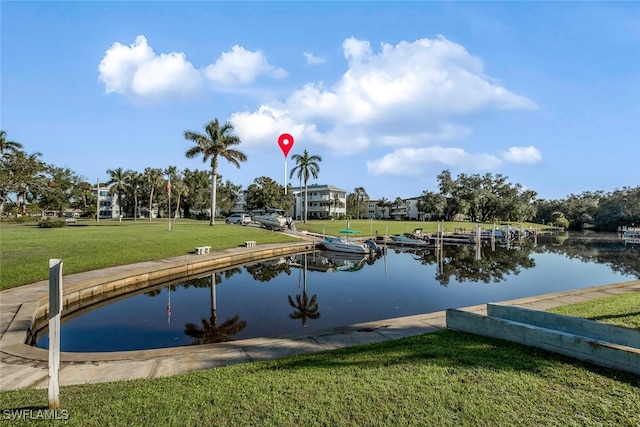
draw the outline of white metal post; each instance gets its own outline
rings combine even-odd
[[[49,359],[48,363],[49,371],[49,382],[48,391],[49,409],[56,409],[60,407],[59,396],[59,378],[60,356],[60,325],[61,313],[63,302],[62,277],[62,267],[63,263],[61,259],[50,259],[49,264],[50,267],[49,272]]]

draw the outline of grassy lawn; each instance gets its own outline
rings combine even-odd
[[[70,417],[66,422],[34,420],[39,425],[101,426],[116,425],[156,426],[213,425],[305,426],[310,425],[388,425],[498,426],[525,425],[579,426],[640,426],[640,377],[511,343],[447,330],[415,337],[269,361],[243,364],[163,378],[61,387],[61,406]],[[234,246],[249,238],[264,243],[288,237],[255,228],[221,225],[213,227],[200,223],[177,224],[170,233],[166,223],[102,223],[84,227],[43,230],[25,226],[2,226],[2,284],[15,282],[14,274],[21,263],[46,267],[50,257],[63,257],[67,274],[70,261],[85,269],[162,257],[185,254],[197,245],[206,243],[214,248]],[[640,321],[638,292],[552,310],[556,312],[606,321],[637,328]],[[11,420],[11,411],[32,410],[31,415],[47,407],[47,389],[0,392],[2,420]],[[315,231],[315,227],[328,228],[329,221],[312,222],[304,226]],[[364,222],[351,221],[351,226],[365,232]],[[28,420],[10,421],[10,425],[31,424]],[[37,255],[38,262],[32,263],[30,251]],[[92,258],[99,258],[94,267],[90,266]],[[10,274],[5,272],[5,265],[11,265]]]
[[[68,411],[69,419],[64,425],[93,426],[119,425],[154,426],[212,425],[221,426],[249,425],[272,426],[327,425],[377,425],[508,426],[515,425],[590,426],[637,426],[640,422],[640,377],[591,365],[516,344],[450,331],[441,332],[376,344],[268,361],[243,364],[157,379],[62,387],[60,392],[62,408]],[[3,410],[46,409],[47,390],[27,390],[0,392]]]
[[[257,244],[291,242],[298,239],[252,226],[225,225],[222,220],[211,228],[206,221],[180,220],[169,229],[167,220],[135,221],[102,220],[98,223],[86,220],[74,225],[61,228],[41,229],[34,223],[17,224],[0,222],[0,290],[47,279],[49,259],[55,258],[64,259],[64,275],[113,266],[184,255],[193,250],[195,246],[209,245],[214,250],[238,246],[247,240],[255,240]],[[437,231],[436,222],[351,220],[349,224],[351,229],[359,229],[364,237],[377,231],[381,235],[403,233],[422,226],[426,232]],[[334,235],[347,226],[347,221],[326,221],[317,220],[297,224],[298,229]],[[446,223],[444,227],[451,231],[460,225],[456,223]],[[473,224],[462,222],[460,228],[473,229]]]
[[[59,258],[64,260],[64,275],[113,266],[184,255],[194,250],[195,246],[209,245],[214,250],[238,246],[247,240],[255,240],[257,244],[291,242],[299,239],[255,227],[246,227],[221,223],[211,227],[204,221],[181,220],[169,230],[167,221],[132,221],[102,220],[98,223],[91,221],[79,221],[77,225],[60,228],[42,229],[33,224],[0,223],[0,290],[48,279],[49,258]]]
[[[627,295],[604,298],[571,305],[558,307],[550,311],[555,313],[595,320],[632,328],[640,329],[640,292],[636,292]]]

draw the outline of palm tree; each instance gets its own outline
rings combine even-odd
[[[344,203],[340,200],[340,196],[338,192],[333,192],[333,200],[332,200],[334,208],[334,218],[336,219],[338,218],[335,218],[337,214],[337,207],[344,207]]]
[[[151,223],[152,219],[153,197],[156,188],[162,185],[163,181],[162,175],[162,171],[157,168],[146,168],[143,175],[144,182],[148,185],[149,195],[149,206],[148,210],[149,216],[149,220]]]
[[[22,144],[12,141],[6,139],[6,131],[0,129],[0,155],[4,156],[4,154],[9,153],[14,153],[19,150],[23,148]]]
[[[140,188],[143,183],[143,176],[139,172],[132,170],[127,170],[124,175],[124,181],[130,192],[133,197],[134,203],[134,221],[137,221],[139,214],[138,210],[139,206],[138,197],[140,192]]]
[[[122,196],[125,191],[126,185],[125,173],[120,166],[116,169],[107,169],[107,174],[109,174],[111,183],[116,184],[110,188],[111,194],[116,194],[119,211],[119,215],[122,216]]]
[[[241,143],[240,138],[233,134],[233,125],[228,121],[224,125],[220,126],[217,118],[205,125],[206,134],[201,134],[190,131],[184,131],[184,138],[197,144],[185,152],[186,158],[193,158],[199,155],[203,155],[203,163],[210,159],[211,171],[211,213],[210,226],[214,226],[214,221],[216,205],[216,194],[218,167],[218,156],[222,157],[239,168],[240,166],[240,161],[246,161],[247,157],[243,152],[230,148]]]
[[[377,204],[382,210],[382,215],[383,219],[387,217],[389,217],[385,215],[385,208],[387,208],[391,206],[391,202],[387,199],[383,197],[383,198],[380,199]]]
[[[360,208],[361,204],[365,202],[369,197],[367,193],[364,188],[365,187],[357,187],[353,190],[356,196],[356,200],[357,218],[360,219]]]
[[[396,197],[395,201],[394,199],[393,205],[396,209],[397,210],[406,203],[405,202],[401,197]],[[397,213],[396,211],[396,215],[398,215]]]
[[[307,222],[308,199],[307,188],[307,183],[311,175],[314,179],[318,179],[319,169],[319,163],[323,159],[317,155],[309,155],[308,151],[305,149],[302,155],[297,154],[292,156],[292,159],[296,162],[296,166],[291,170],[290,177],[291,179],[296,172],[299,180],[304,181],[305,191],[304,215],[303,222]]]
[[[189,192],[188,188],[182,179],[178,178],[174,181],[172,181],[172,193],[177,194],[177,198],[176,207],[174,213],[174,223],[179,216],[181,199],[183,195],[187,196]]]

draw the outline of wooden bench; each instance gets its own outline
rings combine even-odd
[[[210,253],[211,246],[202,246],[200,247],[195,247],[195,254],[199,255],[206,254]]]
[[[244,244],[245,247],[255,247],[256,245],[256,241],[245,241]]]

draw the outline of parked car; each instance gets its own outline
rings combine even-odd
[[[233,214],[226,218],[225,223],[228,224],[232,224],[245,225],[250,223],[251,221],[251,217],[247,214]]]

